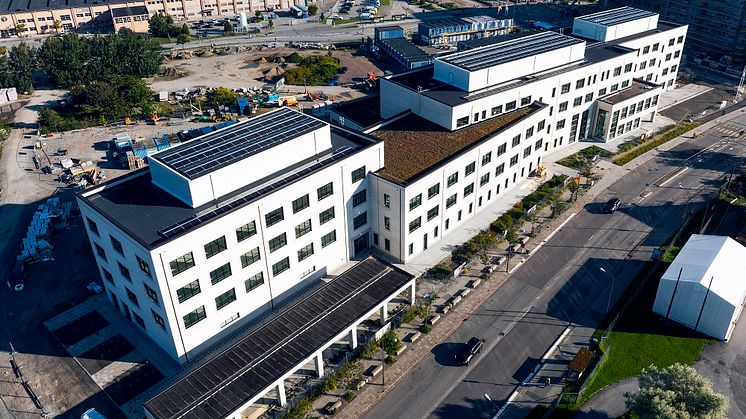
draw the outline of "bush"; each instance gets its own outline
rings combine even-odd
[[[395,355],[388,355],[385,359],[386,364],[391,365],[396,362],[396,358]]]
[[[303,56],[295,51],[286,58],[286,60],[289,63],[300,64],[303,60]]]
[[[429,278],[440,280],[445,280],[450,278],[453,274],[453,269],[449,266],[443,263],[439,263],[431,268],[427,271],[426,276]]]
[[[432,329],[432,325],[426,324],[422,324],[419,329],[420,332],[424,334],[425,334],[429,333]]]
[[[364,349],[361,355],[362,357],[366,358],[370,358],[373,354],[378,348],[378,341],[374,340],[372,340]]]
[[[294,406],[287,410],[282,416],[282,418],[287,419],[302,419],[306,417],[306,414],[312,410],[312,400],[308,398],[303,398],[297,402]]]
[[[674,125],[667,127],[668,129],[661,130],[662,134],[658,137],[649,142],[645,142],[637,148],[612,161],[617,165],[622,166],[643,154],[697,127],[698,123],[688,123],[682,125],[674,126]]]
[[[346,402],[350,402],[355,398],[357,394],[353,391],[349,390],[342,395],[342,397]]]
[[[380,340],[380,346],[384,352],[391,356],[396,354],[399,349],[401,349],[402,345],[401,341],[396,334],[395,330],[390,330],[384,334]]]
[[[334,77],[341,68],[341,66],[338,59],[328,56],[313,55],[308,57],[303,57],[300,63],[299,67],[287,70],[284,75],[287,84],[292,85],[323,85],[328,80]]]

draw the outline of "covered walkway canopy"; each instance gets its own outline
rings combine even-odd
[[[357,325],[378,310],[385,314],[386,305],[395,296],[405,291],[410,291],[410,298],[414,298],[414,276],[371,257],[364,260],[298,302],[226,350],[193,369],[169,387],[144,404],[147,417],[160,419],[181,418],[223,418],[235,416],[274,388],[278,388],[282,405],[284,403],[284,380],[345,334],[354,333]]]

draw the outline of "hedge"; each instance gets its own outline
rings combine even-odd
[[[682,125],[676,126],[662,133],[659,138],[654,139],[651,141],[644,143],[639,147],[634,149],[612,161],[617,165],[622,166],[628,163],[637,157],[693,129],[697,127],[698,123],[688,123]]]

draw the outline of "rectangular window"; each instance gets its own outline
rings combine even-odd
[[[110,241],[111,239],[112,246],[115,250],[121,254],[123,254],[123,248],[121,242],[112,236],[110,236]]]
[[[299,262],[309,257],[314,254],[314,252],[313,243],[310,243],[297,251],[298,259]]]
[[[129,300],[137,306],[139,307],[139,305],[137,297],[131,290],[125,287],[126,293],[128,297]]]
[[[264,284],[263,272],[259,272],[245,281],[245,288],[247,293],[257,288],[262,285]]]
[[[502,105],[498,105],[500,106],[496,106],[491,109],[491,115],[493,116],[500,115],[498,114],[502,113]]]
[[[539,140],[535,142],[534,150],[539,150],[543,145],[543,139],[539,139]]]
[[[490,173],[489,172],[480,177],[480,186],[482,186],[489,182]]]
[[[464,190],[464,197],[466,197],[473,193],[474,189],[474,183],[471,183],[465,187]]]
[[[566,101],[559,104],[559,112],[562,112],[567,110],[568,106],[568,101]]]
[[[334,207],[330,207],[330,208],[324,211],[319,214],[320,225],[322,225],[331,220],[335,218],[335,212]]]
[[[537,124],[537,132],[542,131],[545,127],[546,123],[544,119]]]
[[[476,168],[475,162],[472,162],[465,167],[465,176],[469,176],[470,174],[475,172],[475,168]]]
[[[531,102],[531,96],[526,97],[522,98],[521,99],[521,106],[528,106]]]
[[[201,291],[199,283],[199,279],[194,281],[187,284],[183,287],[177,290],[177,295],[179,303],[183,303],[183,302],[200,293]]]
[[[503,163],[496,167],[495,176],[499,176],[500,174],[504,173],[505,163]]]
[[[421,225],[421,217],[417,217],[417,218],[410,222],[409,225],[409,233],[411,233],[418,229]]]
[[[524,148],[523,156],[524,158],[529,156],[531,154],[532,148],[531,146]]]
[[[317,199],[320,201],[327,197],[333,195],[333,183],[331,182],[317,189]]]
[[[151,309],[151,313],[155,323],[161,327],[165,329],[165,323],[162,317],[156,313],[156,312]]]
[[[390,251],[390,240],[388,239],[384,239],[384,248],[386,251]]]
[[[447,178],[447,187],[449,187],[457,183],[458,181],[458,172],[454,173]]]
[[[573,104],[574,107],[580,106],[582,103],[582,97],[578,97],[574,99]]]
[[[675,42],[675,39],[673,38],[672,37],[669,41],[668,46],[673,46]]]
[[[672,72],[670,73],[675,73],[677,69],[677,65],[673,65],[670,70]]]
[[[449,208],[456,204],[457,200],[457,196],[458,195],[454,194],[446,199],[446,208]]]
[[[438,195],[440,190],[440,184],[438,183],[429,188],[428,191],[428,199],[430,199]]]
[[[229,277],[232,273],[230,263],[226,263],[226,264],[210,272],[209,277],[210,275],[212,285],[214,285]]]
[[[630,83],[630,81],[628,80],[626,80],[622,82],[621,87],[624,88],[628,87]]]
[[[576,89],[580,89],[584,87],[585,85],[585,79],[580,79],[576,81]]]
[[[599,97],[603,96],[607,94],[607,88],[603,88],[598,91],[598,95]]]
[[[505,107],[506,112],[516,109],[516,101],[511,101],[506,104]]]
[[[321,240],[322,248],[326,247],[332,243],[336,241],[336,230],[334,230],[329,233],[323,236],[322,236]]]
[[[414,249],[413,244],[409,244],[408,249],[408,254],[411,255],[413,254]]]
[[[525,137],[526,138],[530,138],[534,133],[534,127],[530,127],[526,130]]]
[[[464,117],[457,119],[456,123],[456,127],[459,128],[468,125],[469,121],[469,117],[467,116],[468,117]]]
[[[512,139],[512,147],[515,147],[519,145],[521,140],[521,136],[519,134]]]
[[[312,227],[310,218],[302,223],[296,226],[295,227],[295,237],[298,238],[312,231]]]
[[[289,259],[288,257],[287,257],[272,265],[272,268],[273,276],[277,276],[282,273],[286,271],[290,268]]]
[[[386,194],[384,194],[383,199],[384,206],[387,208],[390,208],[391,204],[391,199],[390,195]]]
[[[650,49],[650,47],[649,46],[645,46],[642,53],[645,54],[649,53]]]
[[[652,51],[657,51],[659,48],[659,43],[654,43],[652,47]]]
[[[352,180],[352,184],[360,181],[364,179],[366,172],[365,166],[363,166],[353,171],[351,175]]]
[[[208,259],[221,252],[227,249],[227,245],[226,243],[225,236],[222,236],[204,245],[205,254]]]
[[[561,86],[561,94],[565,94],[569,92],[570,90],[571,85],[570,83],[566,83]]]
[[[497,154],[498,157],[506,153],[507,147],[507,143],[503,143],[498,147]]]
[[[284,220],[284,213],[283,206],[277,209],[270,212],[265,215],[266,226],[269,227],[278,223]]]
[[[483,166],[491,162],[492,152],[489,152],[482,156],[482,166]]]
[[[150,287],[146,284],[143,284],[144,287],[146,291],[147,296],[155,303],[158,304],[158,295],[155,290]]]
[[[283,247],[287,244],[287,240],[286,233],[283,233],[269,240],[269,252],[271,253]]]
[[[684,38],[683,36],[679,36],[677,39],[677,43],[679,44],[683,43]]]
[[[644,62],[640,63],[639,69],[642,70],[646,68],[647,66],[647,61],[642,61]]]
[[[117,262],[120,272],[127,280],[131,281],[131,278],[129,270],[123,265],[119,262]]]
[[[99,235],[99,231],[96,223],[89,218],[87,216],[86,219],[90,231],[91,231],[97,235]]]
[[[556,129],[559,130],[564,128],[565,126],[566,121],[567,120],[563,119],[559,121],[558,121],[556,125]]]
[[[428,209],[427,216],[427,220],[429,221],[438,216],[439,212],[439,205],[437,205],[429,210]]]
[[[142,259],[138,256],[136,256],[136,261],[137,259],[138,266],[142,272],[146,274],[147,276],[151,276],[151,272],[150,269],[149,264]]]
[[[104,278],[111,283],[114,284],[114,282],[113,275],[107,270],[103,268],[102,269]]]
[[[593,99],[594,95],[593,93],[589,93],[585,95],[585,103],[591,102]]]
[[[255,221],[252,221],[236,229],[236,233],[237,241],[240,242],[256,234],[256,225]]]
[[[384,227],[386,230],[390,230],[391,225],[391,221],[389,217],[384,217]]]
[[[259,247],[257,247],[247,252],[240,256],[241,263],[243,269],[261,259]]]
[[[353,229],[357,229],[363,226],[367,223],[367,212],[363,212],[363,213],[353,218]]]
[[[517,154],[512,157],[511,158],[509,163],[510,167],[511,167],[515,166],[518,162],[519,155]]]
[[[362,191],[355,193],[352,197],[352,201],[353,207],[356,207],[366,202],[367,196],[367,190],[362,190]]]
[[[632,68],[633,64],[631,63],[627,63],[624,68],[624,72],[627,73],[632,71]]]
[[[611,92],[614,92],[618,90],[619,88],[619,84],[613,84],[610,89]]]
[[[144,329],[146,329],[145,323],[141,317],[133,312],[134,321],[141,327]]]
[[[231,288],[231,289],[222,294],[215,298],[216,307],[218,311],[219,310],[231,303],[236,301],[236,297],[235,288]]]
[[[613,71],[613,76],[619,76],[621,74],[622,68],[623,67],[616,67]]]
[[[422,194],[419,194],[409,200],[409,209],[410,211],[420,206],[422,202]]]
[[[292,202],[292,209],[294,214],[299,212],[306,208],[308,208],[310,205],[309,195],[307,194],[297,199]]]
[[[649,60],[649,64],[647,64],[651,67],[655,66],[656,60],[654,57],[653,59]]]
[[[674,58],[678,58],[680,55],[680,51],[675,51],[674,54]]]
[[[204,305],[200,307],[184,316],[183,317],[184,324],[187,329],[206,318],[206,314],[205,310]]]

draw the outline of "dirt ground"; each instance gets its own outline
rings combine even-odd
[[[207,57],[196,57],[188,59],[175,59],[164,62],[164,67],[176,69],[183,76],[178,78],[170,77],[157,77],[147,80],[154,91],[180,91],[204,87],[250,88],[251,86],[262,87],[265,83],[264,78],[267,73],[271,75],[277,74],[277,69],[282,69],[281,63],[277,63],[278,59],[287,57],[294,52],[298,52],[303,55],[323,54],[327,51],[313,50],[298,50],[291,48],[276,48],[270,49],[245,51],[227,55],[214,55]],[[333,56],[339,59],[343,67],[347,67],[348,71],[340,76],[340,83],[350,82],[366,76],[369,71],[381,76],[386,68],[379,67],[379,64],[370,61],[367,57],[355,55],[349,50],[332,51]],[[309,89],[320,90],[329,95],[340,95],[348,91],[352,96],[359,95],[357,91],[335,86],[314,86]],[[263,58],[268,62],[257,62]]]

